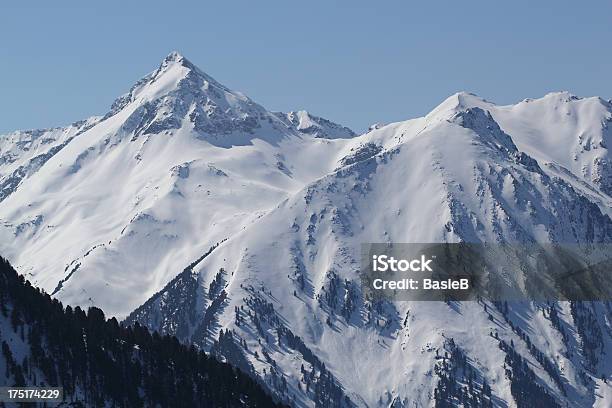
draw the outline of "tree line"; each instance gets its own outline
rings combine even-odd
[[[102,310],[92,307],[86,311],[78,307],[63,306],[61,302],[33,286],[13,269],[7,260],[0,257],[0,320],[4,319],[0,336],[5,372],[0,372],[0,384],[8,386],[44,386],[63,387],[65,403],[74,406],[151,407],[280,407],[254,380],[243,373],[195,348],[183,345],[175,337],[152,332],[140,324],[124,327],[114,318],[107,319]],[[17,351],[19,339],[26,345],[25,358],[15,357],[24,354],[22,349]]]

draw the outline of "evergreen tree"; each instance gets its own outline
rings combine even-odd
[[[6,341],[2,341],[2,353],[6,368],[2,385],[19,386],[63,386],[65,401],[78,406],[144,407],[149,406],[177,407],[279,407],[252,379],[229,365],[218,361],[195,348],[182,345],[176,337],[162,336],[137,323],[123,328],[115,318],[107,319],[102,310],[92,307],[85,311],[78,307],[64,307],[60,302],[32,286],[10,266],[6,260],[0,258],[0,307],[5,318],[10,315],[10,325],[16,335],[22,336],[30,348],[21,363],[16,363],[12,348]],[[40,372],[43,378],[34,378],[33,372]],[[221,334],[232,337],[230,331]]]

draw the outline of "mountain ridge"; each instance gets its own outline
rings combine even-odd
[[[109,114],[73,139],[23,178],[0,203],[0,247],[35,284],[55,293],[56,298],[79,306],[100,305],[111,315],[142,323],[196,345],[260,378],[279,399],[297,406],[325,406],[323,398],[333,395],[333,406],[375,406],[383,401],[394,407],[460,401],[449,383],[467,385],[470,371],[478,380],[469,397],[481,403],[514,406],[542,400],[579,407],[606,403],[597,393],[610,388],[600,379],[611,374],[611,364],[594,356],[612,352],[605,303],[575,303],[535,304],[373,302],[363,296],[358,277],[361,242],[451,242],[608,243],[612,238],[609,143],[612,108],[600,98],[578,98],[564,92],[500,107],[465,91],[451,96],[425,116],[376,127],[362,135],[306,112],[271,112],[202,73],[180,54],[171,53],[160,66],[117,100]],[[5,181],[8,167],[0,165],[0,182]]]

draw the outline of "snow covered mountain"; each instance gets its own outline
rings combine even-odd
[[[319,358],[352,403],[361,406],[376,406],[380,401],[395,406],[428,405],[443,381],[433,372],[444,352],[465,354],[470,360],[470,369],[455,367],[446,370],[472,373],[482,385],[486,379],[494,397],[511,405],[517,398],[511,390],[520,388],[521,376],[507,378],[502,366],[511,351],[499,348],[514,343],[521,357],[537,368],[521,375],[538,378],[541,388],[531,398],[564,401],[581,407],[594,404],[596,383],[586,379],[580,353],[573,354],[581,340],[579,333],[570,341],[548,315],[562,316],[563,324],[572,327],[581,307],[601,325],[595,354],[610,352],[609,306],[515,304],[511,306],[471,303],[458,304],[407,302],[375,304],[362,297],[357,274],[361,242],[609,242],[612,235],[612,221],[593,203],[562,181],[552,179],[534,160],[520,151],[484,109],[460,106],[457,94],[426,118],[393,125],[368,133],[339,162],[338,170],[308,185],[237,235],[219,245],[128,318],[128,322],[139,321],[216,351],[219,345],[210,343],[219,327],[232,327],[243,343],[239,358],[236,351],[224,355],[236,364],[267,378],[272,388],[279,389],[277,376],[288,376],[289,395],[301,396],[301,405],[318,398],[316,380],[304,378],[321,376]],[[599,357],[590,371],[610,374],[610,362]],[[313,389],[302,392],[309,380]],[[585,339],[595,335],[583,332]]]
[[[200,346],[265,381],[278,396],[295,406],[428,406],[452,400],[465,406],[527,406],[535,400],[557,406],[609,406],[612,390],[605,381],[612,377],[610,303],[502,304],[487,303],[373,302],[362,295],[358,275],[361,242],[475,242],[608,243],[612,242],[610,145],[612,104],[599,98],[583,99],[560,93],[501,107],[465,92],[453,95],[424,117],[373,128],[363,136],[306,112],[274,113],[217,82],[174,52],[114,104],[109,114],[63,130],[12,134],[0,138],[0,222],[0,251],[34,282],[68,304],[101,306],[107,313],[140,322]]]
[[[124,315],[143,302],[175,275],[177,266],[200,255],[209,245],[231,235],[307,183],[331,171],[333,167],[313,166],[308,162],[314,155],[331,164],[335,150],[327,147],[334,142],[303,133],[287,120],[282,120],[246,97],[219,84],[176,53],[172,53],[162,63],[159,69],[142,79],[125,95],[116,100],[110,112],[101,119],[90,120],[87,124],[45,133],[36,140],[50,140],[40,152],[13,153],[23,137],[21,133],[2,138],[3,165],[0,180],[4,187],[1,216],[5,228],[2,251],[39,285],[69,303],[100,305],[111,314]],[[328,132],[342,127],[320,120]],[[63,242],[60,256],[50,241]]]
[[[493,117],[505,131],[511,135],[518,148],[537,160],[552,175],[562,178],[599,205],[603,211],[609,213],[611,207],[612,179],[609,148],[612,141],[612,102],[598,97],[579,98],[566,92],[550,93],[541,99],[526,99],[516,105],[504,106],[497,106],[470,94],[459,94],[457,103],[462,106],[479,107],[490,112]]]

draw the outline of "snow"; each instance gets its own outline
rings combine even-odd
[[[40,167],[34,166],[0,203],[0,252],[38,285],[68,304],[101,306],[108,315],[124,317],[148,299],[215,243],[224,242],[195,267],[202,293],[222,267],[227,272],[228,305],[218,315],[219,328],[231,328],[249,344],[249,360],[261,376],[270,363],[254,357],[253,350],[266,350],[293,384],[300,405],[313,405],[308,394],[296,391],[303,357],[294,350],[263,343],[251,327],[234,325],[234,306],[243,306],[251,285],[274,306],[281,319],[326,365],[358,406],[375,406],[386,396],[428,405],[436,380],[432,367],[446,338],[454,338],[489,382],[496,397],[513,407],[509,383],[503,372],[504,353],[488,332],[495,329],[508,343],[512,339],[523,356],[530,361],[539,380],[553,395],[575,407],[610,402],[610,388],[599,382],[584,386],[577,377],[584,363],[566,351],[580,347],[577,341],[567,345],[534,303],[520,306],[521,322],[541,351],[562,367],[570,391],[566,398],[500,315],[478,303],[396,302],[385,318],[395,323],[383,329],[366,320],[363,303],[348,321],[337,313],[331,314],[332,328],[325,323],[331,312],[316,300],[328,287],[332,270],[342,281],[357,282],[361,242],[561,242],[610,241],[610,143],[612,106],[599,98],[577,98],[564,92],[501,107],[469,93],[454,94],[424,117],[373,127],[364,135],[304,111],[273,113],[241,94],[222,85],[173,52],[152,72],[115,103],[109,115],[88,120],[91,127],[81,133],[74,127],[44,132],[52,142],[35,148],[42,152],[75,136]],[[17,145],[31,137],[19,132],[0,138],[0,183],[35,153]],[[300,290],[295,271],[305,274],[307,286]],[[561,317],[572,324],[565,308]],[[400,324],[409,313],[408,326]]]
[[[612,386],[609,382],[605,383],[601,380],[597,380],[595,396],[596,398],[594,405],[593,403],[593,408],[605,408],[609,407],[610,403],[612,400]]]

